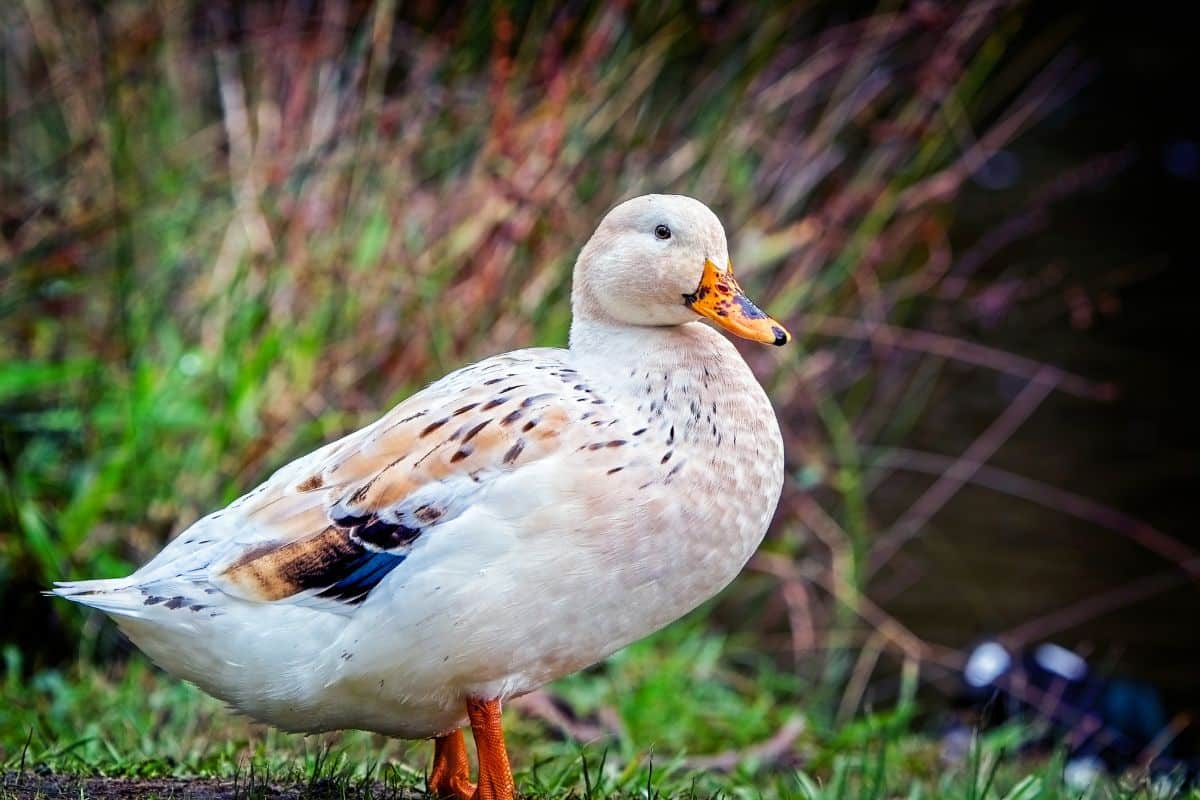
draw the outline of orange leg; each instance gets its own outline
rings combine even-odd
[[[436,738],[433,769],[428,779],[428,788],[430,793],[439,798],[454,798],[454,800],[471,800],[477,788],[470,782],[470,767],[463,734],[461,730],[457,730],[452,733]]]
[[[501,704],[499,699],[481,700],[470,698],[466,703],[479,763],[478,784],[473,800],[514,800],[515,786],[510,767],[501,722]]]

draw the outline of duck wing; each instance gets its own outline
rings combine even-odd
[[[399,404],[380,420],[283,467],[268,480],[227,507],[197,522],[118,588],[140,588],[146,601],[169,602],[175,590],[159,591],[155,584],[187,582],[246,601],[301,603],[349,614],[401,562],[418,541],[468,509],[496,481],[577,444],[581,420],[608,416],[604,401],[583,385],[565,359],[565,351],[542,347],[493,357],[450,374]],[[87,582],[61,587],[60,592],[87,604]]]

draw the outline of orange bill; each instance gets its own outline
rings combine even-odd
[[[734,277],[731,264],[728,270],[722,271],[710,260],[706,259],[700,284],[694,293],[684,295],[684,303],[697,313],[713,321],[720,327],[740,337],[753,341],[781,346],[790,341],[790,335],[778,322],[768,316],[746,297]]]

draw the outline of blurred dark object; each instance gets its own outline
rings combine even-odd
[[[1132,770],[1194,782],[1200,775],[1200,765],[1195,758],[1185,759],[1175,752],[1174,739],[1188,723],[1186,716],[1169,717],[1158,690],[1149,683],[1103,676],[1079,654],[1049,641],[1015,654],[994,640],[985,640],[972,649],[964,669],[961,703],[974,723],[990,727],[1014,720],[1033,723],[1030,728],[1042,734],[1025,742],[1027,749],[1044,750],[1063,745],[1067,753],[1066,777],[1077,789],[1086,787],[1104,770],[1117,774]],[[960,736],[968,721],[964,718],[950,730],[950,737]]]

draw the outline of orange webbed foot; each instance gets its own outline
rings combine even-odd
[[[501,704],[499,699],[481,700],[470,698],[466,703],[479,763],[478,784],[472,800],[515,800],[515,786],[509,762],[501,722]]]
[[[470,780],[470,767],[462,731],[458,730],[435,739],[435,752],[433,768],[427,780],[428,792],[434,796],[443,800],[472,800],[476,795],[476,787]]]

